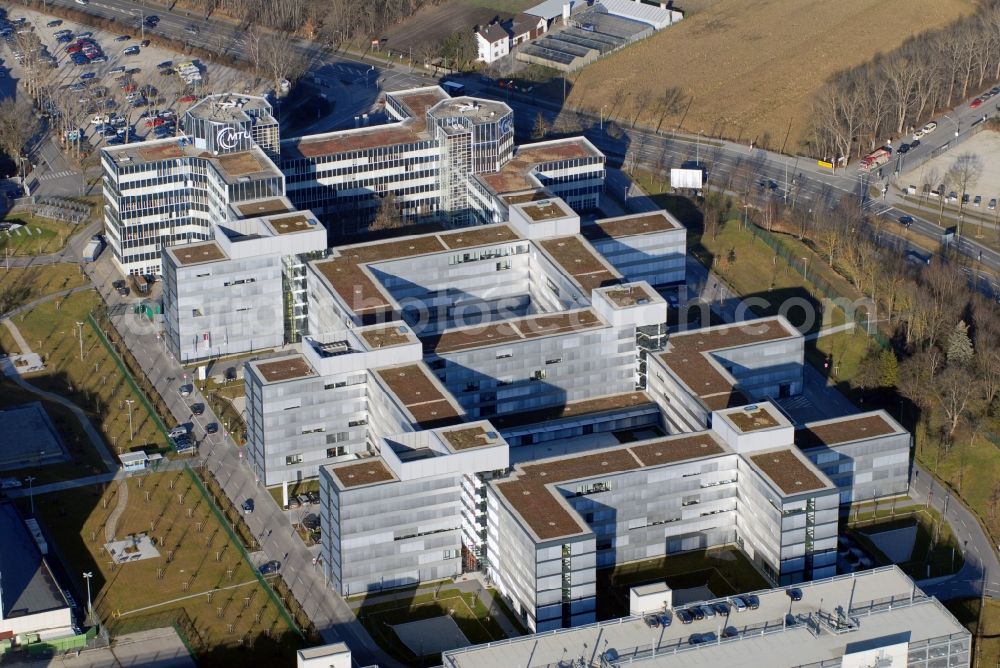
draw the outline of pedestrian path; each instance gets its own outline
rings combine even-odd
[[[118,521],[126,509],[128,498],[128,488],[127,479],[122,479],[119,484],[116,507],[108,518],[105,525],[105,538],[108,543],[112,542],[116,540],[116,530]]]
[[[47,181],[59,179],[78,175],[78,172],[67,170],[47,173],[38,179],[42,181]]]

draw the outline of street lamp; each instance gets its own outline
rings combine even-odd
[[[699,130],[697,135],[696,154],[696,166],[700,166],[700,139],[704,131]]]
[[[800,258],[803,260],[804,266],[804,271],[803,275],[805,280],[808,281],[808,256],[804,256]]]
[[[945,114],[943,118],[946,118],[953,123],[955,127],[954,136],[958,138],[960,131],[960,124],[947,114]]]
[[[134,438],[133,424],[132,417],[132,406],[135,400],[129,399],[124,401],[128,407],[129,422],[130,432],[130,443]]]
[[[93,576],[93,572],[84,572],[83,576],[86,581],[87,589],[87,593],[88,613],[93,621],[93,614],[91,598],[91,590],[90,581]]]
[[[83,361],[82,333],[82,327],[84,323],[77,320],[76,324],[78,328],[78,333],[80,356],[80,360]]]
[[[600,108],[599,117],[599,129],[603,131],[603,113],[604,109],[609,105],[607,103]]]
[[[27,476],[24,480],[28,483],[29,489],[29,496],[30,510],[32,517],[34,517],[33,494],[33,489],[32,484],[37,478],[33,476]]]

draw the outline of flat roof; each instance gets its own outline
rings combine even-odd
[[[59,585],[23,521],[12,503],[0,503],[0,537],[0,572],[2,576],[2,586],[0,590],[0,604],[5,620],[69,607]]]
[[[802,456],[790,447],[748,456],[751,462],[775,484],[785,495],[792,495],[827,488],[829,485],[817,476],[810,468]]]
[[[515,477],[493,484],[540,541],[591,531],[573,509],[566,505],[560,492],[548,486],[599,476],[608,476],[622,472],[677,463],[683,461],[726,453],[725,447],[709,432],[693,435],[682,435],[633,443],[581,454],[567,455],[515,466]]]
[[[423,124],[416,128],[414,120],[401,122],[353,130],[303,137],[290,143],[293,153],[297,151],[302,157],[307,158],[338,154],[380,147],[407,144],[422,141],[431,141],[428,137],[420,133],[423,128]]]
[[[250,150],[241,152],[222,154],[213,157],[213,160],[218,163],[221,169],[230,176],[236,178],[265,171],[265,164],[256,156]]]
[[[597,220],[594,224],[586,225],[581,228],[581,234],[590,239],[605,237],[615,238],[660,232],[684,228],[676,221],[671,219],[664,210],[650,213],[643,213],[625,216]]]
[[[332,288],[355,314],[362,314],[391,307],[391,303],[381,290],[379,284],[356,262],[346,257],[334,257],[314,262],[313,266],[330,284]]]
[[[718,410],[750,403],[745,396],[734,388],[731,376],[720,371],[709,359],[710,354],[717,351],[784,339],[796,338],[801,336],[798,332],[792,333],[783,325],[779,317],[773,317],[672,334],[668,340],[666,351],[659,354],[661,360],[702,402],[709,410]]]
[[[748,406],[741,410],[734,410],[724,413],[725,417],[738,429],[744,433],[777,427],[781,424],[780,420],[765,406],[752,407]]]
[[[456,451],[468,450],[495,444],[499,437],[496,432],[492,432],[480,425],[476,425],[471,427],[438,431],[442,438]]]
[[[511,108],[503,102],[468,96],[459,96],[453,98],[449,97],[440,101],[428,110],[430,116],[437,118],[460,117],[470,120],[474,124],[481,124],[499,121],[502,116],[511,113]]]
[[[595,151],[587,141],[581,137],[570,138],[535,144],[520,145],[516,148],[512,158],[499,172],[478,175],[496,194],[501,194],[527,190],[537,187],[537,183],[532,182],[528,177],[532,170],[541,165],[558,161],[589,157],[604,157],[601,153]]]
[[[188,137],[172,137],[159,140],[146,141],[101,149],[118,165],[139,164],[184,158],[198,158],[203,159],[215,165],[226,182],[231,184],[242,178],[257,174],[264,174],[270,176],[281,176],[282,172],[271,162],[259,147],[240,152],[216,155],[194,145]]]
[[[231,93],[208,95],[191,106],[186,113],[196,117],[203,117],[215,120],[247,120],[251,118],[244,110],[266,110],[270,117],[271,105],[263,98],[258,96],[244,95],[238,95]]]
[[[174,258],[178,265],[185,266],[227,260],[227,256],[217,242],[213,241],[207,241],[199,243],[175,246],[169,246],[167,250]]]
[[[510,343],[535,338],[586,330],[605,326],[605,324],[591,308],[580,310],[532,316],[483,325],[475,325],[463,328],[453,329],[421,337],[427,354],[444,354]]]
[[[302,213],[297,213],[292,215],[276,216],[271,216],[267,218],[267,222],[277,235],[289,234],[316,229],[317,225],[316,220]]]
[[[658,410],[657,404],[643,392],[628,392],[587,399],[549,407],[503,415],[489,418],[497,428],[506,429],[548,421],[572,418],[615,410],[625,410],[640,407],[654,408]]]
[[[802,622],[789,627],[783,623],[791,605],[783,587],[758,592],[759,608],[731,614],[728,622],[738,631],[735,636],[719,639],[720,619],[716,617],[656,629],[657,657],[650,657],[651,630],[641,617],[629,617],[536,635],[530,634],[496,643],[445,651],[442,656],[445,668],[508,668],[512,666],[554,666],[567,657],[582,656],[597,666],[601,653],[611,648],[623,657],[622,664],[634,658],[637,665],[655,668],[772,668],[776,666],[839,665],[839,657],[853,648],[891,644],[901,637],[916,645],[930,639],[955,634],[970,635],[936,599],[926,597],[895,565],[795,585],[803,592],[802,600],[791,604],[796,619],[830,619],[830,613],[840,607],[859,620],[853,630],[834,633],[824,624],[817,636]],[[717,640],[693,646],[688,643],[689,635],[713,633]]]
[[[347,462],[340,464],[329,465],[329,469],[339,482],[341,486],[348,489],[365,485],[395,480],[396,476],[386,465],[380,456],[367,458],[359,462]]]
[[[412,334],[407,326],[401,325],[387,325],[363,330],[359,333],[368,346],[372,349],[376,349],[395,346],[416,341],[416,338]]]
[[[450,249],[459,249],[473,247],[495,243],[502,243],[515,241],[521,238],[509,225],[505,224],[478,226],[447,234],[439,234],[437,238]]]
[[[400,402],[412,416],[416,424],[426,429],[451,424],[460,421],[461,414],[440,389],[425,364],[421,362],[407,365],[381,368],[374,371],[382,380],[388,389]]]
[[[386,94],[397,100],[412,119],[412,127],[415,132],[420,132],[426,130],[426,115],[428,110],[436,104],[449,99],[449,95],[438,86],[429,87],[393,92]]]
[[[315,376],[316,372],[302,355],[293,355],[272,360],[251,362],[251,365],[255,367],[266,383],[282,382],[289,380]]]
[[[271,199],[258,200],[234,205],[234,208],[244,217],[256,217],[293,211],[294,207],[290,206],[289,202],[282,198],[269,198]]]
[[[565,272],[577,281],[588,297],[592,289],[615,284],[621,281],[621,275],[605,264],[590,244],[577,236],[568,236],[542,240],[537,242]]]
[[[642,284],[631,284],[629,285],[607,289],[602,292],[617,308],[627,308],[642,303],[648,303],[658,299],[658,296],[648,290]]]
[[[571,211],[567,211],[560,203],[560,200],[556,198],[536,200],[531,202],[518,205],[519,210],[523,212],[530,220],[533,223],[568,217],[573,215]]]
[[[796,431],[794,439],[797,446],[802,449],[833,445],[894,434],[904,433],[898,426],[890,423],[881,412],[870,413],[853,415],[820,422],[809,423]]]

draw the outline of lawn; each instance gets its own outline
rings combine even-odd
[[[982,616],[980,616],[981,598],[948,601],[945,605],[959,621],[964,626],[973,634],[976,651],[976,657],[973,663],[974,667],[991,668],[1000,664],[1000,602],[993,599],[986,599]],[[982,626],[982,635],[978,637],[980,622]]]
[[[404,645],[389,626],[436,617],[450,614],[468,640],[474,644],[479,644],[507,638],[504,631],[474,593],[464,593],[456,589],[440,589],[440,585],[432,585],[419,590],[413,589],[397,592],[395,600],[379,603],[363,603],[357,613],[359,619],[379,645],[404,662],[420,661],[422,665],[433,665],[440,661],[440,655],[417,656]]]
[[[288,484],[288,494],[290,498],[303,493],[311,491],[319,492],[319,481],[317,477],[312,479],[302,480]],[[268,487],[268,491],[280,508],[282,505],[282,485]]]
[[[767,588],[769,584],[742,552],[730,547],[701,550],[620,565],[612,569],[602,569],[597,572],[597,616],[602,620],[629,615],[629,589],[640,584],[666,581],[672,589],[679,589],[706,586],[717,596],[725,596]]]
[[[87,487],[46,495],[43,503],[35,503],[41,521],[58,546],[59,557],[72,567],[69,572],[93,571],[92,585],[95,611],[113,634],[132,631],[153,622],[162,624],[164,615],[177,617],[189,643],[203,666],[256,666],[291,665],[299,640],[283,612],[265,590],[242,549],[229,540],[228,534],[217,518],[208,499],[201,494],[188,471],[173,471],[124,479],[127,491],[116,485]],[[113,566],[103,548],[108,521],[126,492],[125,508],[112,531],[119,540],[131,534],[146,533],[156,541],[161,557]],[[78,593],[87,590],[81,579],[76,582]]]
[[[664,130],[680,123],[685,130],[730,138],[795,153],[807,136],[809,120],[818,89],[834,74],[891,51],[913,35],[945,25],[971,13],[977,4],[971,0],[910,0],[902,12],[899,4],[853,0],[831,3],[820,0],[729,0],[715,3],[654,35],[584,68],[576,79],[568,102],[572,107],[597,110],[607,104],[607,117],[631,121],[642,91],[658,96],[671,87],[681,88],[688,98],[664,124]],[[655,127],[658,121],[657,105],[646,103],[639,121]]]
[[[62,300],[48,302],[17,318],[16,323],[29,345],[42,355],[47,367],[44,371],[27,376],[26,380],[39,388],[58,393],[84,409],[95,426],[112,449],[112,454],[146,446],[157,448],[165,446],[165,438],[111,356],[86,321],[87,314],[97,305],[99,298],[93,291],[73,294]],[[43,468],[36,473],[41,478],[51,475]],[[83,334],[83,360],[78,335],[80,330]],[[131,436],[128,401],[133,401],[131,412]]]
[[[5,313],[19,306],[51,293],[84,285],[88,281],[78,267],[70,264],[59,264],[22,268],[0,269],[0,314]]]
[[[6,242],[11,255],[39,255],[51,253],[61,250],[72,235],[82,228],[82,226],[35,216],[27,213],[17,213],[5,218],[2,222],[25,225],[17,230],[0,232],[0,236]]]

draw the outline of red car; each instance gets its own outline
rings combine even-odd
[[[157,127],[162,125],[165,123],[164,119],[156,117],[158,118],[153,118],[146,121],[145,126],[148,127]]]
[[[982,98],[978,97],[971,102],[970,107],[970,108],[974,109],[980,106],[984,101]]]
[[[124,92],[129,93],[133,93],[136,89],[136,85],[134,84],[126,84],[121,87],[121,88]]]
[[[76,53],[81,51],[83,47],[79,44],[72,44],[66,48],[66,52],[71,54]]]
[[[197,97],[193,95],[188,95],[180,98],[178,100],[179,103],[190,103],[196,101]]]

